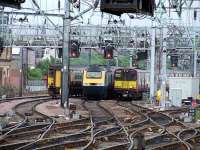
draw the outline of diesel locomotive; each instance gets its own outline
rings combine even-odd
[[[88,98],[92,98],[105,99],[112,95],[113,84],[113,80],[112,71],[110,68],[106,67],[98,66],[99,65],[94,65],[87,68],[83,71],[83,95]]]

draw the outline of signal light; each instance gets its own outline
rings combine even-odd
[[[71,40],[70,45],[70,57],[73,58],[78,58],[80,55],[80,45],[78,41],[79,40]]]
[[[72,52],[72,57],[76,57],[76,53],[74,52]]]
[[[110,46],[106,46],[104,50],[104,58],[107,59],[113,59],[113,53],[114,47],[109,45]]]
[[[197,20],[197,10],[194,10],[194,20]]]
[[[70,48],[69,52],[70,58],[78,58],[80,55],[80,45],[78,41],[79,40],[71,40],[70,43]],[[63,48],[59,48],[58,51],[58,57],[61,58],[62,58]]]
[[[120,16],[121,14],[126,13],[140,13],[149,15],[153,16],[154,8],[155,4],[155,0],[101,0],[101,3],[100,8],[102,12],[110,13],[116,15]]]
[[[21,4],[25,2],[25,0],[1,0],[0,3],[1,6],[15,8],[20,9],[21,5]]]
[[[171,56],[170,58],[172,68],[173,67],[177,67],[178,65],[178,56]]]

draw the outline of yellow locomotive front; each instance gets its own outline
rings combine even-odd
[[[102,99],[107,97],[108,93],[108,90],[111,83],[111,72],[110,72],[104,68],[102,68],[98,66],[93,66],[84,70],[83,75],[83,92],[85,97],[90,98],[98,98]]]
[[[120,97],[132,97],[136,96],[137,92],[137,71],[133,69],[129,69],[125,68],[123,69],[116,69],[114,75],[114,92]]]
[[[61,79],[61,66],[51,66],[49,67],[48,76],[48,92],[50,96],[55,97],[56,97],[60,95]]]
[[[57,97],[60,96],[61,92],[61,71],[62,65],[60,64],[54,64],[49,67],[48,76],[48,91],[49,95],[53,97]],[[74,68],[70,68],[69,81],[69,96],[72,97],[82,96],[82,82],[83,68],[79,68],[73,67]]]

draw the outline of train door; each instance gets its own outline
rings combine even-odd
[[[124,69],[122,71],[122,89],[127,89],[128,88],[127,85],[128,83],[127,82],[126,73],[127,75],[127,71],[128,70]]]
[[[123,74],[124,70],[123,69],[119,69],[115,71],[114,76],[114,88],[119,89],[123,89],[123,87],[124,83],[123,85],[124,79],[124,75]]]
[[[132,89],[136,89],[137,74],[137,71],[133,70],[134,69],[131,69],[127,70],[125,78],[126,78],[127,85],[127,89],[130,89],[128,90]]]
[[[55,86],[56,88],[60,88],[61,86],[61,71],[58,69],[56,69],[55,72]]]
[[[54,74],[54,69],[50,68],[52,69],[49,69],[48,76],[48,89],[50,86],[54,86],[55,85],[54,81],[55,83],[54,79],[55,81],[55,74],[54,76],[55,72]]]

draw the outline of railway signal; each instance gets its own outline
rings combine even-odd
[[[8,7],[20,9],[21,5],[21,4],[25,2],[25,0],[0,0],[0,6]]]
[[[170,58],[172,68],[173,67],[177,67],[178,65],[178,56],[171,56]]]
[[[80,45],[78,41],[79,40],[71,40],[70,45],[70,57],[73,58],[78,58],[80,55]]]
[[[126,13],[139,13],[146,14],[152,16],[153,16],[154,8],[155,4],[155,0],[101,0],[101,3],[100,8],[102,12],[104,12],[120,16],[121,14]]]
[[[113,55],[114,47],[110,45],[109,45],[105,47],[104,50],[104,59],[113,59]]]
[[[69,53],[70,51],[70,57],[73,58],[78,58],[80,55],[80,45],[78,41],[79,40],[71,40],[70,43],[70,48]],[[62,58],[62,54],[63,48],[59,48],[58,51],[58,57],[61,58]]]
[[[138,52],[137,55],[137,60],[146,60],[148,57],[148,53],[146,49],[144,52]]]

